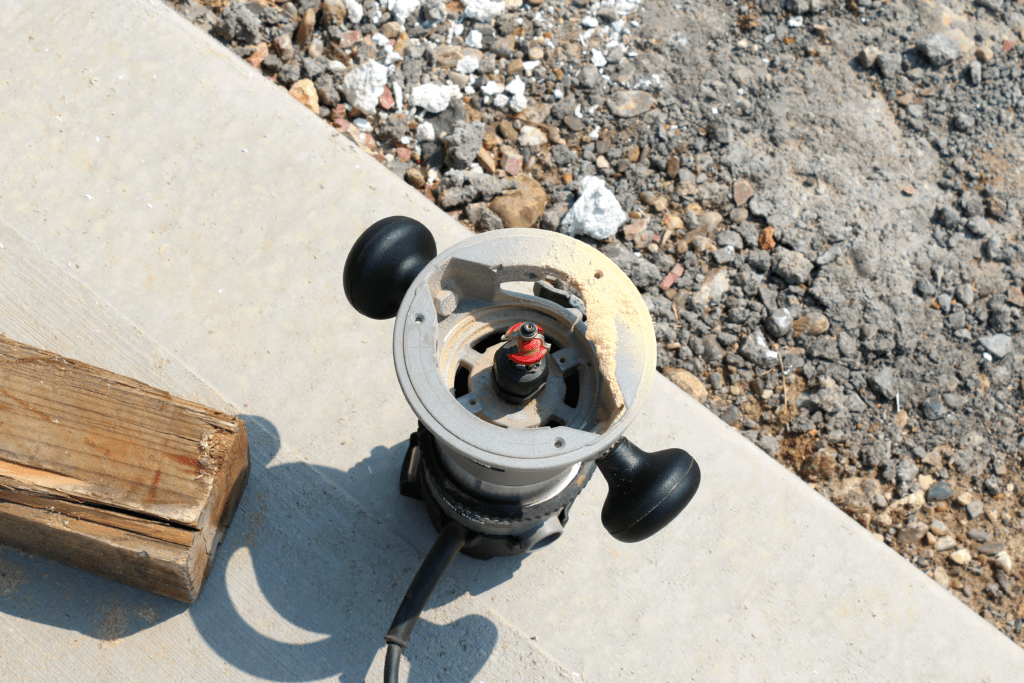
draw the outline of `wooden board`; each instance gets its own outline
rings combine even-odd
[[[237,506],[248,475],[249,459],[244,421],[174,396],[131,379],[0,337],[0,542],[94,572],[142,589],[187,602],[197,598],[219,543]]]

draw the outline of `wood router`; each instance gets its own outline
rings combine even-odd
[[[246,483],[249,468],[248,443],[243,420],[173,396],[129,378],[0,337],[0,542],[114,579],[119,582],[189,603],[197,598]]]

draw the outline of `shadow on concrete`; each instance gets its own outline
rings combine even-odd
[[[187,614],[207,645],[226,663],[253,676],[271,681],[365,680],[378,658],[382,661],[383,637],[424,555],[436,535],[419,503],[398,496],[398,473],[407,442],[374,448],[369,457],[347,471],[295,463],[272,463],[280,447],[276,428],[264,418],[243,415],[249,432],[251,469],[248,486],[198,601],[190,606],[0,545],[0,611],[38,623],[74,631],[96,640],[130,642],[131,637],[166,622],[170,639],[192,630],[172,623]],[[420,619],[402,665],[414,680],[471,681],[487,661],[498,640],[498,628],[486,617],[471,614],[443,625]],[[478,594],[513,577],[521,558],[499,558],[486,562],[459,556],[432,597],[427,609],[454,602],[466,593]],[[369,513],[350,492],[393,497],[385,502],[402,521],[401,539]],[[196,650],[197,665],[204,655]]]
[[[134,588],[49,560],[0,545],[0,611],[19,618],[75,632],[101,641],[117,641],[154,626],[186,611],[188,605]]]
[[[367,458],[346,472],[302,463],[272,463],[280,445],[277,430],[268,420],[254,416],[242,416],[248,426],[252,472],[248,489],[200,600],[188,611],[202,637],[227,662],[255,676],[274,681],[366,680],[384,645],[383,637],[424,554],[379,523],[349,492],[392,497],[389,501],[417,543],[432,544],[435,533],[417,502],[399,498],[398,472],[407,443],[375,448]],[[482,668],[498,641],[498,628],[484,616],[468,615],[444,626],[420,619],[401,668],[408,669],[412,680],[471,681]],[[484,563],[460,556],[431,599],[428,609],[457,600],[467,590],[475,594],[511,577],[519,563]],[[249,589],[261,604],[253,606]]]

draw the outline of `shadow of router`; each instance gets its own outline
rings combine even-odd
[[[280,447],[275,425],[262,417],[243,415],[250,438],[251,472],[247,488],[199,599],[190,606],[0,545],[0,613],[72,631],[100,641],[130,645],[132,638],[150,629],[167,630],[166,641],[172,643],[190,628],[178,623],[186,613],[207,645],[225,662],[253,676],[272,681],[363,680],[384,645],[383,636],[422,558],[422,551],[409,545],[364,511],[346,490],[363,491],[382,488],[395,497],[396,513],[409,520],[408,530],[430,542],[436,534],[417,503],[399,497],[398,474],[408,442],[373,449],[369,457],[347,472],[300,463],[271,464]],[[414,678],[470,681],[482,669],[498,641],[498,628],[486,617],[470,614],[444,625],[422,620],[416,634],[418,646],[406,654]],[[460,556],[429,602],[431,608],[457,601],[467,591],[476,595],[511,578],[522,557],[501,558],[485,563]],[[189,668],[202,669],[201,656]]]

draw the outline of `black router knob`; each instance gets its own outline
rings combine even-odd
[[[355,241],[344,266],[343,283],[346,296],[353,307],[362,314],[373,319],[388,319],[396,315],[406,292],[418,274],[437,254],[436,244],[429,230],[421,223],[408,217],[394,216],[377,221]]]
[[[700,470],[695,460],[687,453],[679,449],[668,449],[648,454],[623,437],[605,456],[596,462],[609,484],[609,492],[602,510],[602,522],[608,532],[617,540],[630,543],[648,538],[667,526],[691,501],[700,483]]]

